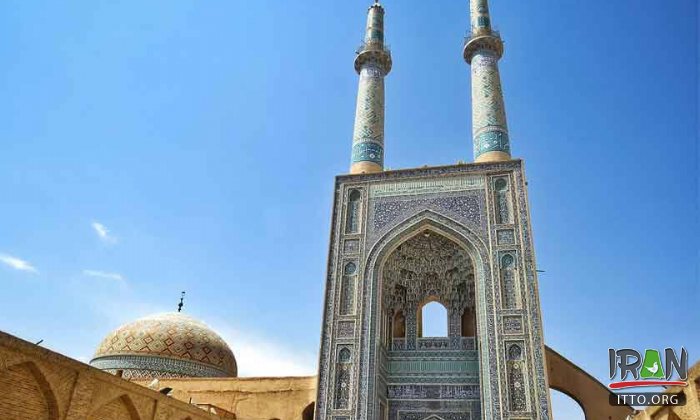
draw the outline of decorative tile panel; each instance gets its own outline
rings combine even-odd
[[[454,399],[476,399],[480,398],[480,391],[478,385],[388,385],[388,397],[395,400],[400,399],[409,400],[411,399],[424,400],[428,399],[441,400],[445,399],[449,400]]]
[[[378,198],[392,196],[417,195],[452,192],[480,189],[484,188],[484,177],[480,176],[466,176],[464,177],[435,178],[412,181],[394,182],[378,184],[373,184],[370,188],[370,198]]]
[[[343,251],[347,254],[353,254],[359,252],[360,242],[358,239],[346,239],[344,242]]]
[[[508,387],[509,393],[509,407],[511,411],[521,412],[527,410],[527,394],[526,390],[524,358],[523,353],[523,345],[517,342],[507,344],[506,350],[507,354]]]
[[[530,226],[527,212],[526,193],[519,161],[420,169],[338,177],[335,213],[344,211],[343,197],[350,187],[363,190],[360,230],[351,237],[344,236],[344,220],[333,224],[319,380],[317,414],[320,420],[343,417],[359,420],[375,420],[381,411],[380,402],[385,402],[389,419],[447,419],[454,415],[469,419],[525,417],[540,420],[550,420],[544,362],[541,352],[541,322],[537,297]],[[462,292],[456,290],[443,293],[439,281],[427,289],[456,301],[474,305],[479,345],[475,350],[455,350],[460,343],[459,312],[448,308],[448,338],[418,338],[416,312],[406,305],[404,339],[381,336],[388,318],[381,285],[387,280],[385,266],[392,251],[427,228],[458,242],[472,262],[476,296],[455,300]],[[350,316],[339,315],[347,253],[357,264],[358,277],[355,294],[356,317],[354,327],[341,323],[350,321]],[[346,399],[338,389],[337,375],[344,371],[336,358],[338,346],[351,346],[354,352],[346,408],[335,409],[336,396]],[[468,393],[454,391],[453,398],[430,387],[478,387],[479,395],[471,400]],[[506,343],[512,343],[516,339],[522,351],[522,360],[507,360]],[[517,395],[519,388],[525,394],[526,411],[512,411],[512,395]],[[478,188],[476,183],[452,184],[458,178],[488,180],[488,184]],[[515,296],[516,309],[502,310],[502,297]],[[507,193],[499,200],[496,179],[505,179]],[[451,359],[445,352],[464,353],[463,358]],[[414,271],[425,278],[432,276],[430,270]],[[428,179],[447,180],[442,184],[425,184]],[[357,248],[347,245],[347,240],[358,240]],[[404,306],[402,291],[395,303]],[[510,252],[514,261],[501,261]],[[422,288],[423,280],[410,283]],[[406,298],[416,292],[406,288]],[[503,288],[504,278],[513,284]],[[410,399],[411,395],[430,399]]]
[[[511,245],[515,244],[515,231],[512,229],[498,229],[497,232],[497,245]]]
[[[416,197],[412,196],[383,197],[371,201],[369,211],[368,240],[372,245],[376,238],[383,234],[397,223],[423,211],[430,210],[456,219],[473,229],[482,232],[486,232],[485,204],[483,192],[479,190],[456,192],[441,194],[434,194]]]
[[[522,316],[516,315],[518,316],[503,316],[502,320],[503,322],[503,330],[505,334],[519,334],[523,333],[523,321]]]
[[[346,409],[349,407],[352,382],[353,361],[352,349],[344,346],[339,349],[337,359],[336,369],[335,373],[336,377],[335,384],[335,396],[334,409]]]
[[[340,321],[338,324],[337,334],[339,338],[350,338],[354,337],[355,323],[354,321]]]

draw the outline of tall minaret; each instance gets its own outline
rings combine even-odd
[[[360,74],[353,138],[352,157],[350,174],[381,172],[383,169],[384,153],[384,78],[391,71],[392,62],[390,53],[384,44],[384,8],[376,1],[369,9],[364,42],[358,50],[354,64],[355,70]]]
[[[472,86],[472,113],[474,157],[476,162],[502,161],[511,159],[508,132],[505,109],[498,65],[498,61],[503,53],[503,43],[498,32],[492,30],[491,25],[488,4],[488,0],[470,0],[471,12],[471,33],[466,41],[463,52],[464,58],[471,66],[472,70],[471,82]]]

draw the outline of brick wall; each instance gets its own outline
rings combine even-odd
[[[25,420],[85,420],[89,419],[132,420],[220,420],[221,418],[189,404],[119,378],[72,359],[4,333],[0,331],[0,419]]]
[[[690,384],[688,387],[670,387],[664,392],[669,393],[677,393],[682,392],[686,395],[687,401],[686,406],[676,407],[649,407],[635,416],[633,420],[693,420],[700,419],[700,361],[689,369],[688,380]]]

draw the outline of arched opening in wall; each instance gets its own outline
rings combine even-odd
[[[315,403],[313,402],[312,402],[303,410],[302,415],[302,420],[313,420],[314,416],[315,407]]]
[[[448,333],[448,313],[446,308],[440,302],[433,300],[422,306],[417,314],[418,320],[418,337],[447,337]]]
[[[461,333],[462,337],[476,337],[476,320],[475,311],[473,307],[468,307],[464,309],[461,318]]]
[[[586,420],[585,414],[580,404],[575,400],[566,394],[550,388],[550,392],[552,404],[552,410],[553,418],[557,420]]]

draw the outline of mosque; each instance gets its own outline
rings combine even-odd
[[[562,391],[580,404],[588,420],[663,419],[700,419],[700,365],[691,369],[692,382],[684,391],[689,401],[683,408],[658,407],[639,413],[626,406],[611,406],[607,387],[544,344],[524,161],[512,158],[498,63],[504,51],[500,34],[492,29],[487,0],[471,0],[471,31],[464,44],[463,57],[471,67],[474,163],[384,171],[384,80],[392,68],[391,53],[384,43],[384,7],[377,2],[369,6],[364,44],[356,51],[354,67],[360,76],[349,174],[336,177],[317,377],[239,378],[236,358],[226,342],[204,323],[179,312],[157,314],[133,321],[107,334],[88,365],[0,332],[0,419],[23,420],[202,420],[207,419],[328,420],[472,420],[477,419],[552,420],[550,389]],[[435,301],[448,312],[446,337],[424,337],[420,309]]]

